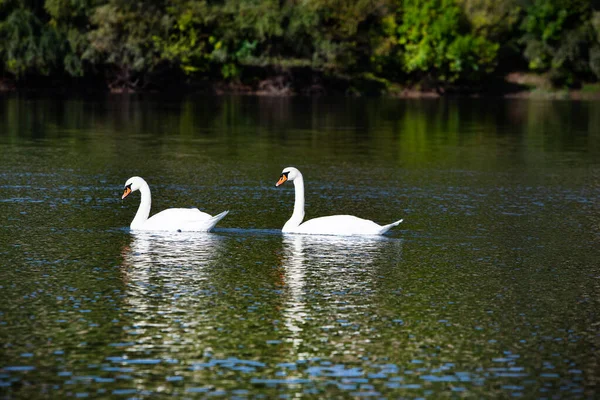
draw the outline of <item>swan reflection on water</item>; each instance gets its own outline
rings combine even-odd
[[[143,291],[145,286],[155,282],[164,285],[176,285],[181,289],[192,286],[200,281],[207,279],[207,270],[218,260],[225,239],[217,234],[198,232],[131,232],[131,244],[123,249],[123,272],[125,280],[130,284],[135,282],[134,286]]]
[[[324,298],[326,307],[332,308],[335,313],[341,311],[335,303],[336,297],[343,297],[343,308],[348,310],[362,302],[374,291],[376,279],[382,272],[378,270],[379,265],[387,265],[394,260],[400,261],[402,254],[402,240],[378,236],[359,236],[343,237],[339,236],[284,234],[283,239],[284,256],[283,261],[283,280],[288,290],[288,298],[285,305],[285,324],[291,334],[292,343],[296,346],[302,341],[300,337],[302,326],[311,315],[310,309],[315,303]],[[380,263],[381,259],[386,259],[388,263]]]
[[[287,248],[287,252],[292,258],[299,257],[304,260],[309,259],[313,261],[327,265],[360,264],[370,264],[374,261],[384,252],[388,254],[391,252],[400,257],[402,241],[399,239],[373,235],[367,236],[346,236],[322,235],[284,234],[283,239],[284,247]]]
[[[328,325],[330,319],[353,319],[356,313],[369,308],[373,301],[372,296],[377,292],[380,280],[388,271],[381,269],[396,265],[393,260],[400,262],[402,255],[402,240],[385,237],[343,237],[316,235],[251,236],[243,238],[241,243],[236,236],[205,233],[159,233],[141,232],[131,234],[131,244],[124,249],[122,274],[127,286],[126,302],[135,316],[135,327],[155,326],[158,320],[167,327],[180,320],[184,309],[189,318],[184,319],[189,323],[200,324],[217,314],[211,302],[232,287],[243,287],[250,294],[261,294],[265,285],[274,289],[265,304],[273,302],[287,331],[286,339],[299,352],[298,346],[311,334],[306,324],[322,323]],[[276,278],[268,274],[271,268],[251,267],[254,260],[259,267],[270,260],[281,263]],[[235,282],[230,282],[231,276],[221,279],[228,265],[244,265],[244,269],[236,268]],[[238,279],[252,276],[259,271],[262,275],[257,281],[245,282]],[[219,322],[219,326],[227,326],[234,321],[225,319]],[[279,246],[282,250],[278,258],[275,254]],[[224,302],[237,301],[235,295]],[[218,310],[226,314],[231,307]],[[240,249],[239,244],[249,240]],[[243,253],[244,247],[252,253]],[[272,255],[260,252],[273,251]]]
[[[127,353],[142,359],[149,358],[148,354],[152,354],[151,359],[166,358],[195,342],[197,330],[189,327],[201,323],[206,319],[206,293],[214,279],[215,267],[220,261],[225,241],[223,237],[217,234],[197,232],[130,232],[131,242],[122,251],[121,277],[126,287],[122,306],[128,322],[123,328],[123,343],[127,343]]]

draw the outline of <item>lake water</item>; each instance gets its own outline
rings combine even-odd
[[[429,100],[233,97],[166,99],[156,96],[79,99],[1,95],[0,102],[0,394],[1,398],[76,397],[144,398],[149,397],[351,397],[424,398],[459,397],[597,398],[600,382],[600,102],[501,100]],[[381,239],[282,235],[280,229],[293,212],[293,185],[274,186],[285,166],[296,166],[305,174],[307,218],[336,214],[352,214],[384,224],[404,217],[404,222]],[[144,177],[152,188],[152,213],[171,207],[195,206],[211,214],[231,210],[213,233],[137,234],[127,229],[139,205],[139,192],[122,201],[123,183],[134,174]]]

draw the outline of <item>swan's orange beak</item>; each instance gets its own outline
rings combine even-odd
[[[288,179],[286,174],[282,174],[279,179],[277,183],[276,182],[276,187],[280,186],[281,185],[287,181]]]
[[[130,187],[128,185],[124,190],[122,197],[122,200],[126,198],[132,191]]]

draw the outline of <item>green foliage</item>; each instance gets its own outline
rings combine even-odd
[[[589,56],[589,65],[590,69],[596,78],[600,80],[600,11],[594,11],[592,15],[591,24],[592,28],[594,32],[594,36],[592,39],[593,44],[590,49]]]
[[[30,10],[20,3],[14,7],[0,23],[0,37],[4,38],[0,42],[0,50],[5,70],[19,77],[29,73],[47,75],[55,70],[58,63],[57,56],[60,52],[61,43],[55,30],[45,24]]]
[[[524,56],[528,60],[530,69],[536,71],[549,71],[551,77],[555,82],[573,84],[578,77],[584,77],[592,72],[599,76],[597,72],[599,44],[594,24],[592,20],[593,13],[589,0],[557,0],[553,1],[535,0],[525,9],[526,14],[520,28],[523,33],[520,41],[524,46]]]
[[[515,61],[533,71],[547,73],[558,86],[600,79],[600,11],[595,11],[588,0],[218,0],[0,0],[0,72],[18,80],[35,75],[108,77],[112,89],[140,89],[158,77],[173,76],[181,78],[257,82],[266,71],[284,71],[298,67],[329,77],[346,80],[354,90],[376,93],[407,81],[416,84],[431,83],[436,87],[478,85],[495,72],[498,65],[513,67]]]
[[[419,71],[425,73],[433,80],[439,82],[454,82],[458,80],[476,80],[489,73],[494,69],[499,45],[481,36],[473,36],[462,12],[455,0],[403,0],[402,5],[401,22],[398,27],[398,41],[402,49],[403,65],[407,72]]]
[[[89,43],[86,36],[89,22],[89,17],[88,13],[92,11],[97,2],[96,0],[45,0],[44,7],[49,17],[48,25],[52,27],[56,32],[62,45],[62,50],[61,57],[65,72],[72,76],[84,76],[84,65],[82,56],[88,47]]]
[[[460,7],[474,34],[493,41],[498,41],[510,37],[511,32],[514,28],[518,21],[521,10],[520,4],[522,0],[457,0],[456,2]]]
[[[152,38],[155,47],[161,59],[179,67],[187,76],[207,71],[210,60],[209,50],[211,46],[209,22],[210,24],[210,9],[205,1],[193,1],[185,0],[172,2],[166,9],[167,21],[169,21],[166,34],[162,35],[153,34]]]
[[[164,61],[156,44],[166,37],[173,22],[165,13],[163,2],[149,0],[133,2],[128,0],[109,0],[107,4],[96,7],[90,19],[94,27],[88,34],[89,46],[84,54],[83,58],[95,64],[104,65],[111,71],[111,77],[110,87],[115,90],[126,89],[134,89],[148,83],[148,76]]]
[[[390,13],[395,2],[383,0],[376,1],[366,0],[350,1],[320,0],[309,2],[301,2],[288,10],[289,18],[289,29],[285,37],[287,42],[291,47],[303,51],[302,55],[310,60],[313,67],[327,69],[339,72],[351,72],[360,73],[368,71],[372,66],[381,67],[391,49],[386,42],[389,38],[385,31],[391,20]]]
[[[84,72],[81,55],[87,46],[84,30],[87,24],[86,12],[91,9],[92,0],[47,0],[45,1],[4,1],[0,3],[0,22],[0,53],[4,65],[4,69],[18,77],[37,74],[45,75],[66,73],[73,76],[81,76]]]
[[[211,7],[211,18],[218,22],[212,28],[209,52],[209,56],[212,62],[220,66],[221,76],[228,80],[238,80],[242,74],[244,65],[266,65],[269,58],[272,43],[278,41],[283,34],[282,19],[284,14],[280,11],[279,0],[225,0],[222,5]]]

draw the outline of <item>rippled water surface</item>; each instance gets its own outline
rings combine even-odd
[[[426,398],[457,397],[598,398],[600,378],[600,102],[475,100],[291,99],[242,97],[168,99],[126,97],[51,99],[3,95],[0,104],[0,398],[81,397],[147,398],[156,397],[347,397]],[[305,174],[307,218],[335,214],[353,214],[385,224],[404,217],[404,222],[383,238],[348,238],[281,234],[280,229],[292,213],[293,185],[273,186],[284,166],[297,166]],[[143,176],[151,185],[154,212],[171,207],[197,206],[210,214],[231,210],[213,233],[133,233],[127,229],[140,201],[138,192],[121,202],[123,182],[133,175]]]

